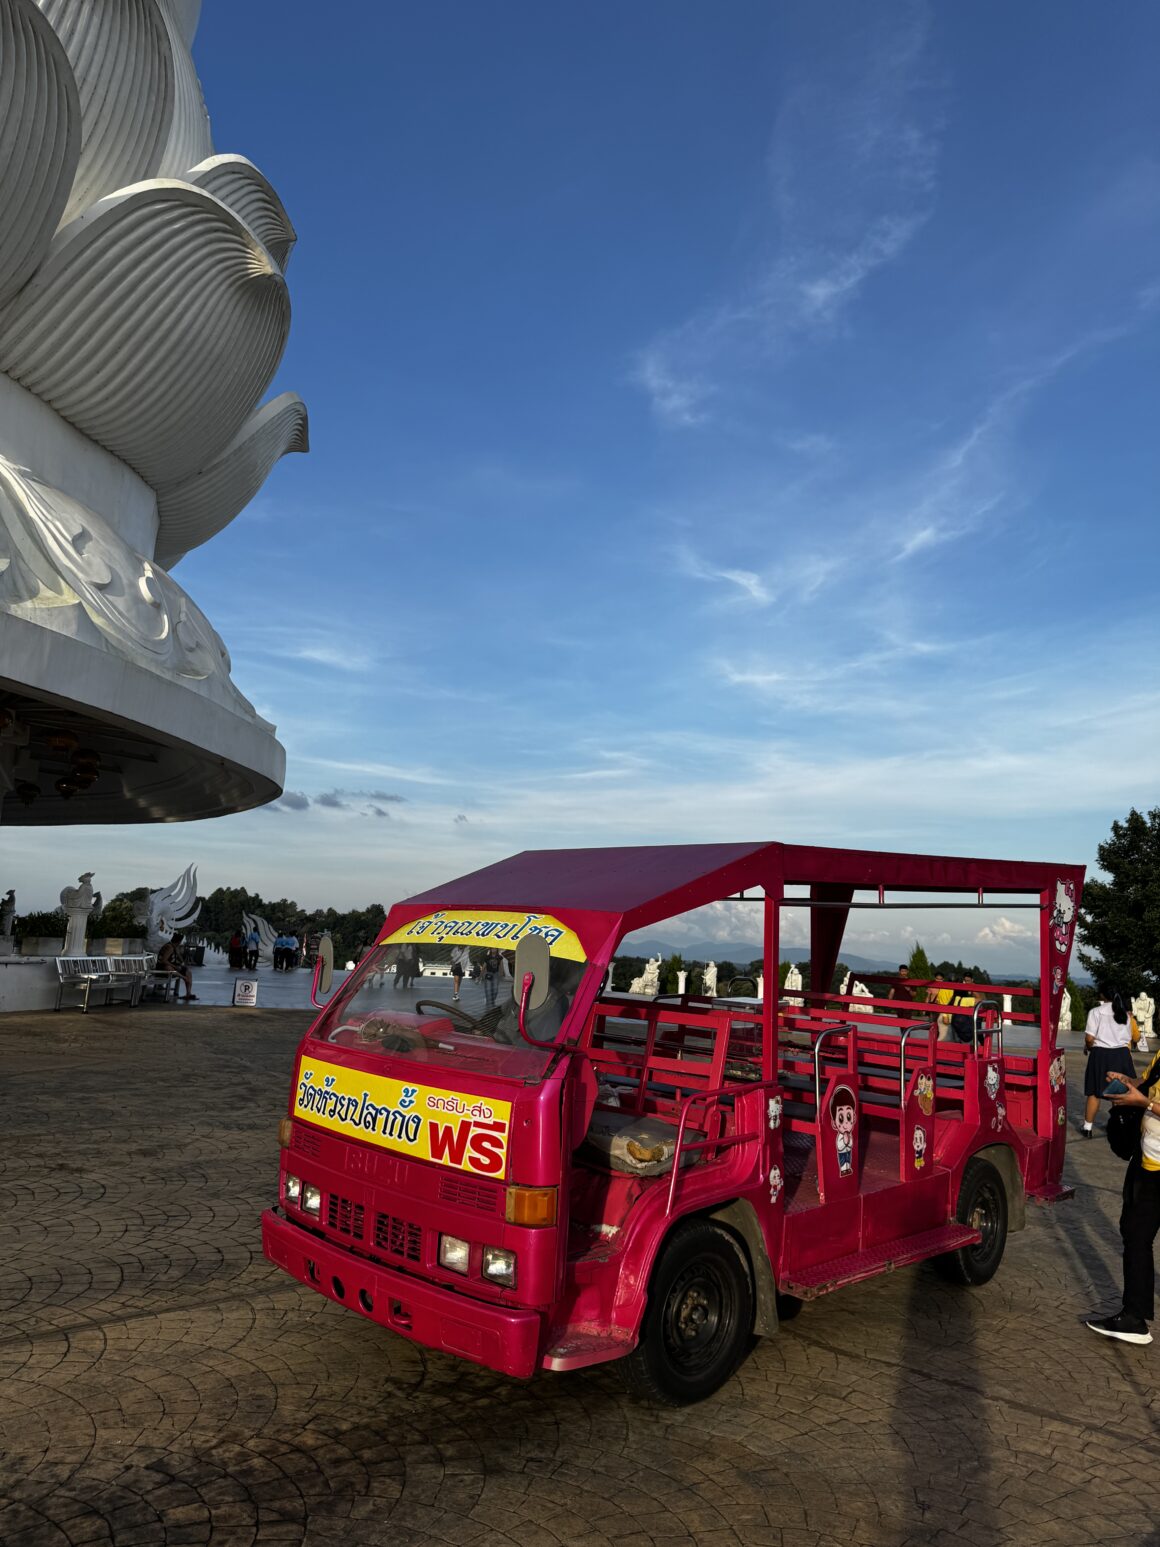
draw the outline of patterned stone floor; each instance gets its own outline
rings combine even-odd
[[[712,1401],[690,1410],[657,1412],[628,1403],[608,1369],[515,1384],[393,1338],[279,1276],[260,1257],[258,1219],[275,1175],[275,1135],[302,1013],[162,1007],[3,1018],[0,1033],[5,1090],[0,1208],[0,1541],[7,1547],[305,1544],[315,1547],[423,1547],[436,1543],[649,1547],[680,1543],[835,1547],[860,1544],[1160,1543],[1153,1476],[1160,1435],[1155,1377],[1160,1350],[1110,1346],[1081,1327],[1082,1312],[1116,1303],[1119,1165],[1101,1140],[1072,1146],[1068,1172],[1082,1189],[1076,1203],[1033,1215],[995,1282],[982,1291],[955,1291],[921,1267],[822,1299],[757,1347],[737,1378]]]

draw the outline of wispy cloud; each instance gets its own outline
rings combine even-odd
[[[753,570],[715,566],[702,558],[692,549],[686,545],[681,545],[677,550],[676,557],[679,571],[690,578],[705,582],[722,582],[734,588],[731,599],[735,601],[747,601],[765,607],[773,598],[773,594],[763,577]]]
[[[831,30],[808,76],[789,83],[774,123],[769,170],[775,239],[753,264],[755,274],[687,320],[663,332],[639,350],[632,364],[632,379],[644,390],[658,419],[677,428],[703,425],[710,417],[710,404],[727,379],[760,363],[784,363],[807,340],[831,336],[874,274],[905,254],[934,208],[942,120],[941,99],[927,56],[928,14],[925,5],[910,5],[888,11],[867,7],[860,23],[837,45]]]

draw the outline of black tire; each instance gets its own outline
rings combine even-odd
[[[1008,1202],[1005,1185],[998,1171],[990,1162],[974,1156],[966,1163],[960,1188],[956,1216],[960,1223],[972,1225],[981,1231],[982,1238],[978,1244],[964,1247],[934,1259],[936,1268],[947,1281],[964,1286],[980,1286],[993,1278],[1002,1260],[1008,1231]]]
[[[678,1406],[703,1400],[721,1387],[734,1372],[748,1348],[754,1320],[754,1291],[749,1263],[742,1245],[728,1230],[708,1220],[694,1219],[677,1226],[665,1243],[654,1267],[639,1344],[619,1365],[629,1394],[653,1403]]]

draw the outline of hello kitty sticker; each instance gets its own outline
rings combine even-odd
[[[991,1063],[986,1067],[985,1088],[988,1096],[993,1102],[997,1097],[1000,1085],[1000,1075],[998,1063]]]
[[[768,1126],[771,1131],[775,1130],[780,1126],[783,1108],[783,1100],[781,1096],[769,1097],[767,1110],[768,1118]]]
[[[1055,949],[1062,953],[1067,953],[1070,947],[1071,933],[1076,913],[1076,893],[1073,881],[1060,879],[1056,881],[1055,901],[1051,916],[1050,927],[1051,938]]]
[[[769,1177],[770,1204],[775,1206],[783,1189],[783,1176],[779,1166],[773,1165],[770,1170]]]

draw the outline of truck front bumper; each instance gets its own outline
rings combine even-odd
[[[542,1324],[540,1313],[491,1305],[379,1265],[309,1233],[269,1209],[262,1215],[262,1243],[265,1256],[300,1282],[374,1322],[427,1347],[456,1355],[515,1378],[529,1378],[537,1367]]]

